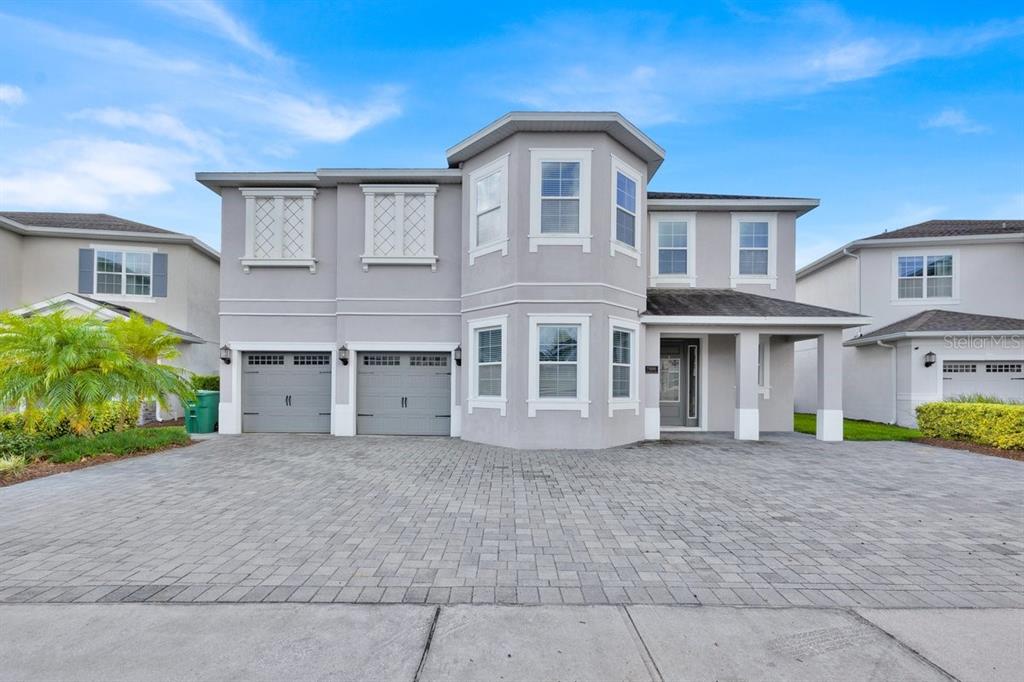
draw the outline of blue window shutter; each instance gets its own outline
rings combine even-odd
[[[153,253],[153,277],[152,288],[153,296],[158,297],[167,297],[168,285],[168,254],[164,253]]]
[[[78,293],[89,294],[94,293],[94,279],[95,253],[93,249],[79,249],[79,266]]]

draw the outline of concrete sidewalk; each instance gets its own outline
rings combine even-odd
[[[839,609],[641,606],[475,606],[230,604],[216,605],[126,604],[0,605],[0,680],[336,679],[369,680],[619,680],[742,679],[1011,680],[1024,668],[1024,610],[1002,609],[853,610]]]

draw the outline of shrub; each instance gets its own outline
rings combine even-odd
[[[193,388],[198,391],[199,390],[220,391],[220,379],[219,375],[193,375],[192,380]]]
[[[20,431],[10,430],[0,431],[0,457],[8,458],[25,456],[31,454],[37,444],[37,440],[34,436]]]
[[[62,436],[73,432],[72,424],[73,416],[70,412],[59,413],[43,410],[36,413],[34,421],[28,423],[23,413],[11,413],[0,415],[0,434],[7,432],[19,433],[48,439]],[[89,408],[87,412],[88,427],[90,432],[98,434],[113,431],[122,431],[135,426],[138,416],[138,407],[133,401],[109,401]]]
[[[42,443],[40,448],[51,462],[62,463],[77,461],[83,458],[106,454],[122,455],[161,449],[174,445],[186,445],[190,443],[190,437],[182,427],[159,427],[155,428],[139,428],[118,432],[112,432],[90,437],[65,436]]]
[[[21,472],[28,464],[28,458],[22,455],[10,455],[8,456],[0,456],[0,477],[8,475],[15,475]]]
[[[948,402],[967,403],[1015,404],[1022,404],[1021,401],[1003,398],[998,396],[982,394],[963,394],[958,396],[948,398],[944,399]]]
[[[1017,405],[989,403],[936,402],[919,405],[917,409],[918,426],[924,436],[953,440],[963,440],[1004,449],[1024,449],[1024,405]]]

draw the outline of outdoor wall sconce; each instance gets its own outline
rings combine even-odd
[[[935,352],[929,352],[924,355],[924,365],[926,368],[934,365],[937,359]]]
[[[232,353],[231,349],[229,345],[225,344],[224,346],[220,347],[220,357],[221,361],[225,364],[230,364],[232,360]]]
[[[349,350],[346,345],[342,345],[338,350],[338,357],[340,362],[346,367],[349,363]]]
[[[456,366],[462,366],[462,353],[461,344],[454,349],[453,353],[454,359]]]

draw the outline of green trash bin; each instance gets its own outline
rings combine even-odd
[[[185,426],[188,433],[210,433],[215,432],[218,424],[219,410],[219,391],[213,391],[199,390],[197,394],[197,399],[195,403],[189,403],[186,407]]]

